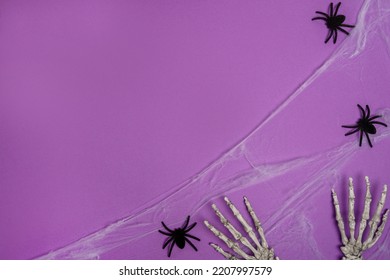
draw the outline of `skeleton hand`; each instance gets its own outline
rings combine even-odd
[[[261,240],[261,244],[251,226],[247,223],[238,210],[226,196],[225,201],[232,211],[233,214],[242,225],[245,231],[255,244],[256,248],[228,221],[214,204],[212,206],[216,214],[220,219],[221,223],[225,226],[237,241],[239,240],[243,245],[253,253],[253,256],[248,254],[243,250],[241,248],[239,244],[230,239],[224,234],[213,226],[208,221],[204,221],[205,225],[210,229],[210,231],[220,239],[225,242],[228,247],[232,249],[237,255],[223,250],[219,245],[211,243],[210,244],[213,248],[227,259],[235,260],[233,259],[258,260],[272,260],[279,259],[274,254],[274,250],[269,248],[260,222],[247,198],[244,196],[244,202],[258,232]]]
[[[359,231],[357,239],[355,239],[355,221],[354,208],[355,198],[352,178],[349,178],[349,200],[348,217],[350,236],[352,236],[348,239],[345,232],[343,219],[340,212],[340,208],[336,192],[332,188],[332,194],[336,215],[336,219],[341,236],[342,242],[344,246],[340,247],[341,250],[344,255],[342,259],[362,259],[362,253],[367,249],[371,248],[379,239],[384,229],[388,216],[389,210],[386,210],[382,217],[382,221],[380,220],[386,197],[387,189],[387,185],[385,185],[374,215],[368,224],[369,224],[370,231],[366,241],[362,242],[362,237],[366,228],[367,222],[370,217],[370,206],[372,199],[370,191],[370,184],[369,179],[366,175],[365,179],[366,183],[366,191],[364,208],[361,221],[359,227]],[[381,221],[380,227],[378,226]]]

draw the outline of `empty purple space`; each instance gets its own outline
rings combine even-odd
[[[281,259],[339,259],[341,242],[334,216],[331,194],[332,187],[338,192],[343,216],[347,216],[348,178],[353,176],[356,190],[356,217],[360,220],[364,201],[364,176],[370,175],[374,205],[378,200],[384,184],[390,184],[388,169],[390,162],[389,129],[379,126],[377,135],[372,135],[373,149],[365,140],[360,148],[358,134],[343,136],[348,130],[340,126],[354,124],[361,115],[356,104],[369,105],[373,113],[382,115],[381,121],[390,124],[390,27],[389,5],[385,0],[343,1],[339,13],[345,15],[347,24],[356,25],[349,36],[339,32],[337,43],[323,44],[328,32],[323,21],[311,21],[317,10],[327,12],[329,1],[254,1],[41,1],[2,0],[0,8],[0,259],[167,259],[167,251],[161,248],[166,237],[158,233],[162,221],[172,228],[179,227],[188,215],[199,224],[190,232],[202,240],[194,242],[199,252],[187,245],[184,249],[174,248],[170,259],[222,259],[207,243],[212,242],[227,247],[204,226],[203,221],[208,220],[217,227],[223,228],[210,206],[214,202],[233,223],[237,223],[222,198],[227,195],[247,219],[242,197],[247,196],[263,224],[268,241]],[[363,255],[368,259],[390,259],[390,234],[387,226],[378,243]]]

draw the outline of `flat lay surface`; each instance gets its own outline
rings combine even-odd
[[[348,236],[348,178],[353,177],[356,198],[355,209],[357,228],[364,209],[366,187],[365,176],[370,177],[372,198],[371,213],[374,213],[385,184],[390,184],[390,128],[377,123],[360,130],[345,136],[363,115],[375,117],[372,121],[390,125],[390,5],[386,0],[344,1],[338,6],[336,24],[354,26],[331,32],[323,19],[311,19],[331,14],[329,1],[223,1],[47,1],[1,0],[0,9],[0,259],[168,259],[169,244],[162,249],[168,237],[157,230],[168,232],[161,222],[172,230],[179,229],[190,215],[187,233],[201,240],[190,238],[196,250],[187,242],[181,250],[175,243],[169,259],[223,259],[208,243],[216,243],[226,251],[234,252],[205,226],[204,219],[233,239],[212,208],[213,203],[241,233],[246,233],[224,200],[226,195],[248,222],[252,222],[243,199],[246,195],[262,225],[267,241],[280,259],[341,259],[341,238],[336,221],[331,189],[337,193]],[[380,238],[374,246],[363,253],[363,259],[390,259],[390,232],[387,224]],[[333,2],[333,16],[338,2]],[[386,199],[384,209],[390,208]]]

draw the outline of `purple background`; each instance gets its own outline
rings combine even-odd
[[[369,105],[373,114],[382,114],[385,122],[390,123],[390,4],[387,0],[343,1],[339,13],[346,15],[346,23],[356,25],[348,38],[340,32],[337,44],[324,44],[327,30],[322,21],[310,21],[316,10],[327,11],[329,1],[247,1],[46,1],[0,0],[0,259],[60,258],[73,259],[95,258],[108,259],[166,259],[167,251],[160,248],[165,238],[157,232],[164,220],[172,229],[181,225],[188,214],[198,225],[190,232],[203,240],[197,243],[198,253],[188,246],[183,250],[174,247],[172,259],[222,259],[207,243],[214,242],[227,247],[202,225],[205,219],[222,229],[210,206],[214,201],[231,221],[232,217],[222,198],[226,194],[244,214],[243,195],[247,196],[263,223],[268,241],[281,259],[340,259],[340,237],[335,223],[330,191],[334,186],[341,202],[342,214],[346,215],[348,177],[353,176],[356,188],[356,213],[359,220],[363,205],[365,175],[370,176],[375,204],[384,184],[389,183],[390,149],[388,128],[379,127],[371,149],[366,142],[359,148],[357,134],[345,138],[346,130],[341,125],[354,123],[360,116],[356,104]],[[390,259],[389,224],[378,243],[363,256],[369,259]]]

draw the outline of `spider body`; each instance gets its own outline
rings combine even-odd
[[[172,234],[173,239],[172,243],[173,242],[181,249],[183,249],[185,246],[185,241],[186,243],[185,236],[185,231],[183,229],[179,228],[177,229],[175,229]]]
[[[317,17],[312,18],[312,20],[321,20],[325,21],[325,24],[329,31],[324,43],[327,43],[333,36],[333,43],[335,44],[337,40],[338,35],[338,31],[340,31],[346,34],[347,35],[349,35],[349,31],[348,33],[343,27],[347,27],[351,28],[355,27],[353,25],[345,24],[344,23],[344,22],[346,18],[344,15],[337,15],[338,11],[341,4],[341,2],[339,2],[334,9],[333,3],[330,3],[329,8],[329,14],[323,13],[325,12],[316,11],[317,14],[322,15]]]
[[[341,26],[341,25],[345,20],[345,16],[343,15],[339,15],[332,17],[328,17],[326,21],[326,25],[328,29],[337,29],[337,27]]]
[[[196,252],[197,250],[196,246],[188,239],[191,238],[200,241],[200,239],[188,233],[190,231],[195,227],[197,223],[196,222],[188,226],[190,218],[190,216],[188,216],[184,224],[181,228],[177,228],[173,230],[167,227],[164,222],[161,222],[163,226],[167,232],[166,232],[159,230],[160,233],[169,237],[165,242],[164,240],[163,247],[161,248],[165,249],[169,244],[168,251],[168,257],[170,257],[174,246],[175,244],[178,248],[183,249],[187,242]]]
[[[355,133],[360,131],[360,137],[359,146],[363,145],[362,144],[363,134],[365,135],[370,146],[371,147],[373,147],[371,141],[369,137],[369,134],[376,134],[377,130],[375,126],[375,124],[380,125],[387,127],[385,123],[374,120],[379,118],[382,117],[378,115],[372,116],[370,116],[370,109],[368,105],[366,105],[366,110],[364,110],[359,104],[357,105],[361,113],[361,117],[356,123],[356,125],[344,125],[341,127],[347,128],[351,128],[352,130],[346,133],[345,136],[347,136]]]
[[[369,134],[376,134],[377,131],[374,125],[367,119],[362,118],[358,120],[357,124],[361,129]]]

